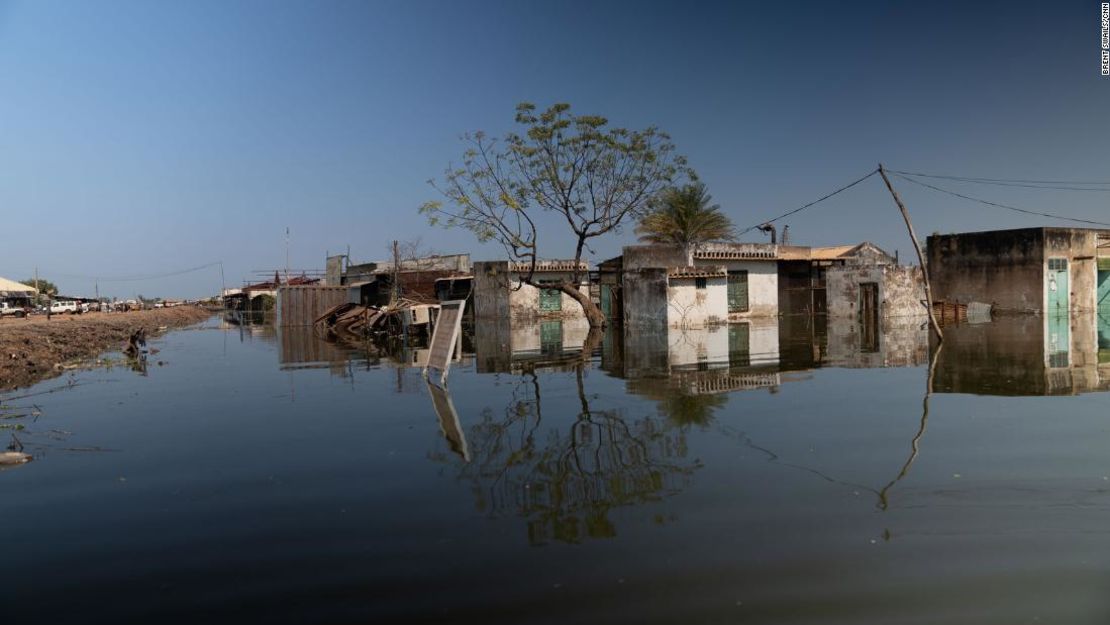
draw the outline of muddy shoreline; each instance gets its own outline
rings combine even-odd
[[[122,313],[91,313],[80,315],[54,315],[49,321],[44,315],[25,319],[7,319],[0,323],[0,392],[27,386],[63,374],[66,366],[95,357],[104,352],[120,350],[131,333],[144,327],[149,337],[154,337],[169,329],[192,325],[210,317],[212,313],[199,307],[183,306],[174,308]]]

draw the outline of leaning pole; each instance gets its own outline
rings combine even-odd
[[[917,254],[922,271],[927,305],[927,310],[931,326],[940,341],[943,341],[943,334],[935,316],[928,269],[922,251],[907,210],[900,197],[892,185],[881,162],[878,170],[902,215]]]

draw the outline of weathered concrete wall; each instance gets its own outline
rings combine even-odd
[[[1006,312],[1037,312],[1043,310],[1044,260],[1044,231],[1040,228],[929,236],[927,242],[927,258],[934,300],[966,303],[981,302],[993,304],[995,310]]]
[[[668,324],[667,287],[668,283],[666,270],[661,268],[650,268],[633,271],[625,270],[623,289],[624,321],[627,328],[637,327],[662,331]]]
[[[1097,309],[1097,246],[1099,233],[1105,234],[1110,231],[1086,229],[1056,228],[1044,228],[1044,240],[1046,271],[1048,259],[1054,257],[1067,259],[1069,264],[1069,306],[1072,311],[1091,311]],[[1044,306],[1047,310],[1047,292]]]
[[[767,259],[695,258],[694,267],[704,268],[725,266],[729,271],[748,271],[749,310],[741,313],[728,313],[726,289],[722,312],[706,311],[705,318],[718,316],[733,321],[751,318],[777,316],[779,311],[777,246],[752,243],[748,244],[708,244],[697,254],[714,255],[741,254],[766,255]],[[634,281],[638,270],[688,266],[687,259],[681,248],[659,246],[628,246],[623,249],[624,283],[627,290],[629,281]],[[692,300],[685,295],[684,285],[678,284],[672,294],[683,299],[674,302],[680,311],[688,308]],[[717,306],[715,295],[709,299],[708,305]]]
[[[680,248],[653,246],[625,246],[622,251],[623,263],[624,272],[637,271],[643,269],[654,269],[687,265],[686,256]]]
[[[859,313],[860,285],[864,283],[877,283],[879,294],[879,316],[885,318],[904,318],[924,321],[927,317],[927,309],[920,303],[925,299],[924,282],[920,268],[912,266],[880,265],[847,265],[830,267],[826,271],[828,313],[830,317],[855,319]]]
[[[344,256],[327,256],[326,263],[326,271],[324,283],[325,286],[340,286],[342,283],[342,267]]]
[[[776,260],[764,261],[730,260],[724,261],[698,260],[694,263],[698,266],[709,266],[724,265],[728,271],[748,271],[748,285],[749,311],[740,313],[728,313],[729,319],[734,321],[748,318],[777,316],[779,311],[778,300],[778,264]]]
[[[705,277],[706,289],[696,289],[696,280],[692,278],[677,278],[671,277],[667,289],[667,319],[669,327],[701,328],[726,323],[728,319],[727,282],[725,277]]]
[[[540,319],[561,319],[584,318],[584,312],[581,305],[570,296],[565,293],[560,293],[561,305],[559,311],[540,311],[540,289],[526,284],[522,284],[520,280],[520,274],[510,273],[510,280],[509,300],[510,314],[513,319],[527,320]],[[573,277],[572,273],[551,272],[535,273],[533,280],[570,281]],[[587,282],[578,287],[579,292],[588,293],[589,287]]]
[[[510,274],[507,261],[480,261],[473,264],[474,285],[473,304],[476,319],[506,319],[510,318],[509,297]]]

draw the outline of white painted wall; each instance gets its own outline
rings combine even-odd
[[[773,260],[727,260],[697,259],[695,265],[701,267],[708,267],[725,266],[728,271],[748,271],[749,312],[727,314],[727,289],[726,291],[724,308],[725,314],[732,319],[739,319],[757,317],[778,316],[778,262]]]
[[[524,285],[517,289],[511,290],[509,296],[510,310],[513,317],[540,317],[539,302],[540,290],[529,285]],[[561,294],[562,308],[558,314],[542,313],[545,316],[565,318],[584,317],[581,305],[566,293]],[[567,280],[571,278],[571,273],[535,273],[536,279]],[[520,286],[520,275],[516,273],[510,273],[510,284],[514,287]],[[581,284],[578,292],[588,293],[588,284]]]
[[[678,328],[701,328],[726,323],[728,319],[727,310],[727,280],[723,277],[706,278],[706,289],[696,289],[696,280],[691,278],[671,278],[668,282],[668,326]]]

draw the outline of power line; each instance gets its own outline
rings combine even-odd
[[[159,279],[187,274],[211,267],[222,266],[222,260],[202,265],[182,270],[158,274],[142,275],[119,277],[108,277],[68,274],[51,274],[52,276],[73,279],[95,280],[102,282],[132,282]]]
[[[826,195],[800,207],[768,220],[763,221],[740,232],[735,236],[740,236],[758,228],[764,224],[772,223],[786,217],[800,212],[855,186],[879,172],[877,168],[858,179]]]
[[[987,200],[966,195],[917,180],[901,174],[896,174],[900,178],[909,182],[964,199],[996,207],[1031,215],[1102,226],[1110,226],[1110,223],[1058,215],[1044,212],[1040,212],[1016,207]]]
[[[1002,179],[969,177],[911,172],[896,170],[886,170],[900,175],[950,180],[969,183],[1030,188],[1106,192],[1110,192],[1110,182],[1079,181],[1042,180]],[[1074,185],[1087,185],[1085,186],[1072,186]]]

